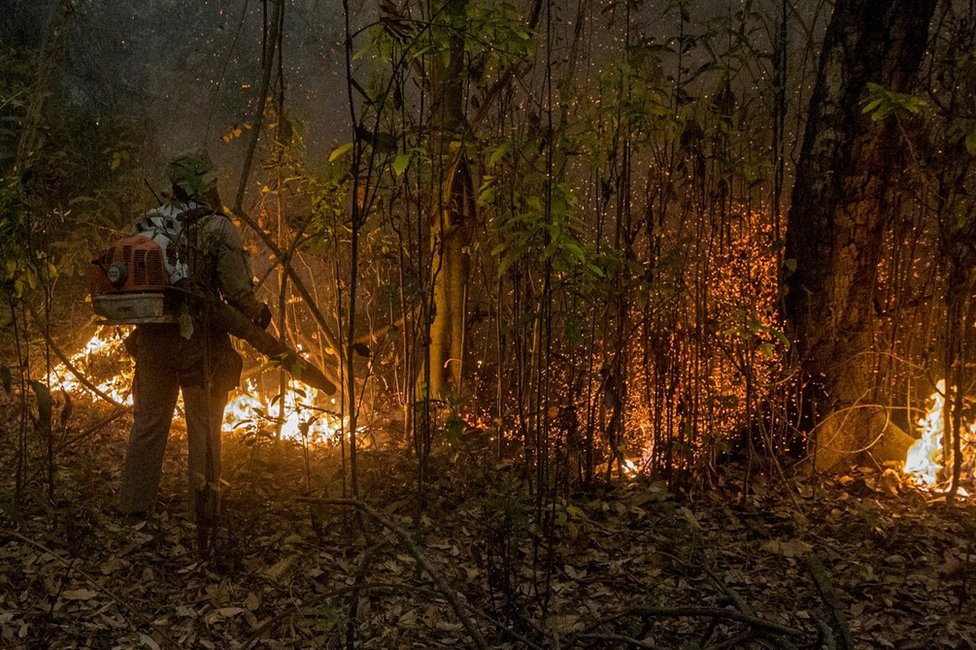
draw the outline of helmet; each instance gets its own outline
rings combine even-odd
[[[192,148],[176,154],[166,166],[166,175],[176,194],[177,190],[185,194],[185,199],[204,198],[216,191],[216,185],[217,175],[215,167],[206,149],[202,148]]]

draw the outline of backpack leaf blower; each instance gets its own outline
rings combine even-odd
[[[238,310],[215,297],[186,289],[189,270],[178,254],[176,242],[182,230],[181,211],[168,205],[152,210],[137,221],[132,236],[118,240],[92,261],[89,277],[92,306],[96,314],[104,318],[103,324],[118,325],[135,325],[149,323],[177,323],[174,307],[180,294],[186,296],[196,310],[208,309],[210,322],[234,337],[242,339],[264,355],[280,363],[282,367],[300,381],[330,395],[335,393],[336,387],[321,370],[304,359],[301,355],[255,324]]]

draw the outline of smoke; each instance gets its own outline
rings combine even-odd
[[[67,22],[68,32],[59,79],[47,101],[50,112],[60,115],[70,114],[85,123],[89,132],[126,125],[139,140],[136,153],[149,169],[159,170],[168,154],[193,146],[206,146],[224,173],[222,186],[237,185],[236,173],[243,159],[244,139],[223,140],[221,136],[246,124],[253,117],[261,80],[262,36],[272,5],[258,0],[216,1],[157,0],[140,4],[124,0],[74,0]],[[340,3],[317,0],[287,1],[282,68],[287,109],[292,120],[302,123],[307,153],[312,161],[326,159],[331,141],[349,137],[344,65],[342,9]],[[29,56],[37,56],[51,25],[62,16],[62,0],[14,0],[0,15],[0,42]]]

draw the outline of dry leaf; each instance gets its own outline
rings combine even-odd
[[[259,608],[261,604],[261,600],[259,596],[253,592],[249,592],[244,604],[247,609],[253,611]]]
[[[300,556],[297,553],[280,560],[270,567],[266,568],[263,572],[265,576],[273,580],[278,580],[290,571],[297,562]]]

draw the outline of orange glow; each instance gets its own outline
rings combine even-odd
[[[242,430],[246,433],[255,433],[259,431],[274,431],[280,422],[282,438],[301,442],[322,443],[336,439],[343,429],[343,422],[337,415],[316,405],[320,403],[319,392],[314,388],[290,382],[282,400],[275,395],[260,395],[250,380],[229,402],[224,413],[225,430]],[[328,398],[328,407],[335,407],[336,398]],[[282,403],[284,407],[284,414],[280,415]]]
[[[274,394],[261,394],[253,381],[247,381],[241,390],[234,392],[225,410],[223,424],[226,431],[241,431],[245,433],[275,432],[280,419],[282,438],[315,444],[333,440],[342,432],[343,422],[337,415],[325,409],[335,408],[336,399],[318,395],[320,391],[291,380],[282,400]],[[104,393],[121,403],[131,405],[132,366],[123,347],[124,334],[115,328],[101,327],[81,349],[70,357],[70,362]],[[91,395],[91,391],[63,364],[59,364],[49,375],[48,382],[52,388],[74,394]],[[284,406],[284,415],[280,414],[282,402]]]
[[[931,405],[925,415],[918,422],[921,436],[907,452],[904,471],[920,483],[929,487],[936,487],[944,467],[943,442],[944,428],[945,380],[938,380],[935,391],[930,397]],[[963,423],[962,430],[964,451],[976,438],[976,424]],[[968,497],[968,492],[960,487],[959,495]]]
[[[70,357],[71,365],[85,373],[87,377],[101,391],[118,402],[131,405],[131,373],[115,373],[99,379],[91,376],[93,367],[108,359],[119,359],[128,356],[123,349],[124,337],[118,335],[117,331],[108,327],[100,327],[82,349]],[[91,394],[90,390],[62,363],[55,367],[47,378],[48,385],[53,389],[58,389],[71,393]]]

